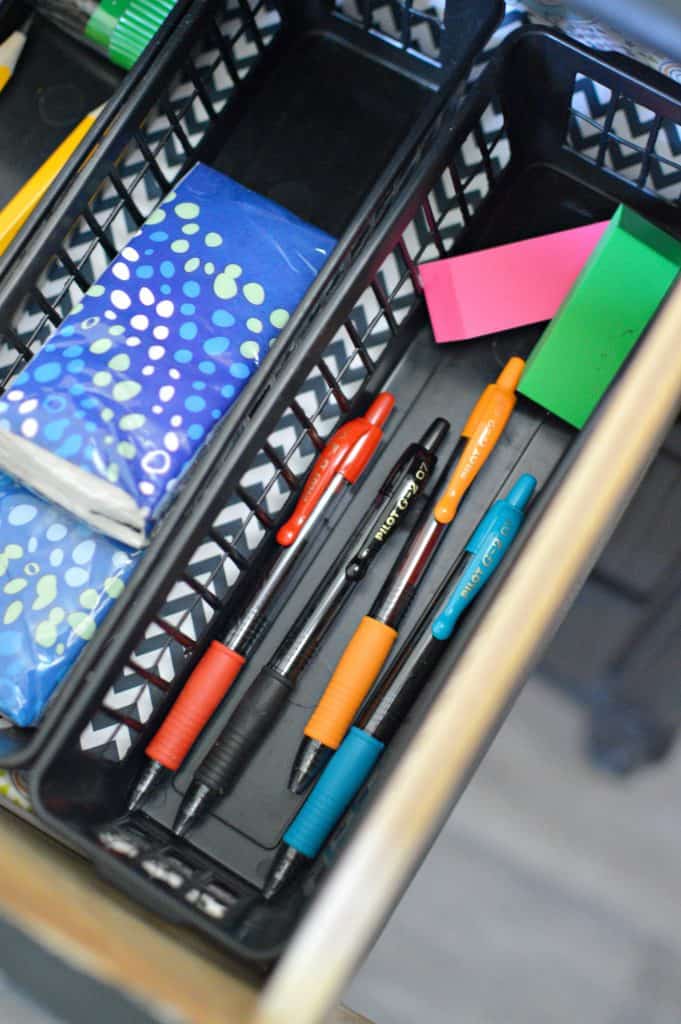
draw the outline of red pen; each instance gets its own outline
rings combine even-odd
[[[238,618],[227,630],[224,640],[212,642],[190,676],[168,714],[145,750],[149,761],[135,786],[129,805],[130,810],[136,809],[166,771],[177,771],[204,727],[230,688],[261,636],[267,608],[275,595],[290,575],[294,565],[316,526],[348,486],[354,484],[375,453],[382,437],[382,428],[395,404],[393,396],[384,391],[376,397],[364,415],[348,422],[335,431],[313,465],[292,515],[278,530],[276,540],[279,549],[255,593]]]

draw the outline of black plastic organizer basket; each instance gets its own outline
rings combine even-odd
[[[137,634],[126,645],[145,656],[134,661],[143,690],[138,702],[111,698],[105,714],[121,727],[110,743],[122,752],[127,734],[141,735],[153,711],[155,722],[238,577],[244,576],[286,497],[295,490],[312,451],[336,419],[348,412],[353,392],[373,365],[360,344],[342,374],[316,361],[324,345],[310,345],[302,328],[351,265],[355,250],[395,191],[392,175],[373,189],[387,165],[407,166],[414,146],[487,38],[501,12],[499,0],[486,0],[467,14],[464,0],[450,0],[443,15],[416,11],[411,3],[375,4],[249,0],[181,0],[162,33],[122,83],[91,133],[0,263],[0,392],[40,347],[165,194],[197,159],[211,164],[344,240],[297,312],[265,370],[254,381],[213,436],[200,472],[186,484],[163,536],[176,538],[179,522],[186,524],[173,559],[156,558],[168,545],[159,534],[129,593],[129,608],[146,608],[154,625],[140,642],[140,610],[128,621]],[[277,477],[262,494],[243,486],[238,493],[246,507],[235,539],[226,539],[233,524],[220,521],[211,532],[220,552],[183,584],[188,593],[177,599],[177,569],[190,561],[204,526],[190,527],[188,511],[213,475],[213,519],[219,512],[231,464],[227,457],[237,432],[252,459],[260,448],[253,412],[268,397],[257,422],[275,424],[276,394],[293,394],[311,371],[321,407],[309,413],[299,405],[289,410],[289,433],[302,432],[295,445],[270,446],[261,454]],[[32,759],[114,634],[119,635],[120,608],[64,682],[37,730],[0,729],[0,765],[20,765]],[[93,728],[100,741],[106,727],[98,720]]]
[[[608,217],[622,200],[680,236],[681,167],[667,149],[667,128],[681,121],[681,94],[674,84],[617,59],[605,59],[542,29],[520,32],[502,48],[461,109],[456,98],[424,115],[373,190],[327,269],[292,322],[268,368],[199,463],[149,551],[145,566],[83,657],[49,720],[50,734],[33,776],[32,795],[40,814],[122,888],[170,919],[191,924],[249,963],[267,965],[277,956],[319,882],[361,817],[362,800],[347,813],[315,867],[268,906],[258,891],[299,800],[286,791],[285,779],[305,721],[349,635],[377,592],[386,562],[374,567],[356,600],[343,613],[271,736],[227,799],[184,842],[173,839],[169,827],[189,777],[252,678],[272,652],[367,509],[371,494],[401,446],[419,436],[434,415],[445,415],[459,429],[479,392],[512,354],[527,355],[541,332],[540,326],[461,345],[435,346],[420,293],[417,264],[452,251],[478,248]],[[334,520],[309,556],[305,574],[177,777],[133,818],[121,817],[130,786],[142,763],[144,746],[211,635],[211,630],[235,605],[255,552],[264,553],[285,501],[298,490],[305,467],[340,416],[351,415],[386,385],[397,397],[379,458],[352,500]],[[405,636],[441,581],[484,509],[522,470],[535,473],[542,489],[525,526],[525,536],[567,473],[576,447],[574,432],[522,399],[499,446],[453,524],[402,629]],[[507,572],[512,558],[479,600],[367,787],[369,795],[386,779]],[[253,78],[247,109],[234,108],[226,118],[235,137],[250,140],[249,118],[261,129],[270,100]],[[646,140],[623,161],[612,157],[625,146],[618,129],[619,118],[635,116],[647,127]],[[293,51],[282,34],[265,59],[287,59]],[[216,165],[238,176],[238,155],[229,159],[228,146]],[[267,190],[254,166],[244,182]],[[247,158],[258,163],[257,144]]]

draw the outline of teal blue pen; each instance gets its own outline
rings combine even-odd
[[[381,678],[359,718],[329,762],[283,838],[284,845],[269,872],[263,893],[267,900],[275,896],[298,868],[316,857],[332,830],[368,777],[381,754],[395,734],[436,665],[461,616],[495,572],[518,533],[537,482],[533,476],[524,473],[514,484],[505,498],[494,502],[476,528],[448,577]],[[456,581],[443,607],[443,600],[450,588],[452,577]]]

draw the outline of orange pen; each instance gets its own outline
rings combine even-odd
[[[376,451],[383,434],[383,427],[394,405],[394,397],[385,391],[377,396],[363,415],[347,422],[335,431],[313,464],[292,515],[278,530],[276,553],[249,601],[230,625],[223,640],[213,640],[185,684],[167,716],[145,750],[148,761],[134,788],[129,804],[130,811],[136,809],[166,773],[177,771],[201,732],[223,699],[258,642],[267,623],[266,614],[274,597],[286,583],[315,526],[322,521],[333,503],[346,489],[357,481]]]
[[[368,615],[363,618],[341,657],[319,703],[306,725],[303,739],[294,762],[289,787],[294,793],[302,793],[317,776],[331,755],[339,746],[390,653],[398,634],[398,628],[432,559],[446,527],[454,518],[463,499],[500,438],[516,404],[516,389],[525,365],[520,357],[512,357],[495,382],[487,386],[478,400],[463,429],[454,455],[461,452],[450,479],[432,508],[426,508],[407,539]]]

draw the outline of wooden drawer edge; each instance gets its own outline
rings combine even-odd
[[[0,809],[0,913],[43,946],[79,970],[120,989],[160,1016],[195,1024],[243,1024],[248,1018],[256,996],[252,985],[233,973],[233,966],[205,943],[162,923],[97,878],[90,865],[6,811]]]

